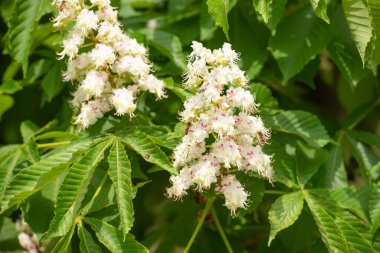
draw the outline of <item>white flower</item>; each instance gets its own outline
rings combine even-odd
[[[220,166],[217,161],[215,156],[208,154],[201,158],[198,163],[193,166],[193,168],[195,172],[193,178],[193,183],[197,184],[198,188],[198,190],[202,191],[202,188],[206,189],[210,188],[212,183],[216,183],[217,181],[217,175],[219,174]]]
[[[54,26],[62,28],[66,26],[68,30],[68,35],[63,41],[63,50],[57,54],[61,59],[67,56],[67,69],[63,74],[63,79],[79,86],[73,94],[73,98],[70,104],[77,114],[75,124],[79,124],[83,130],[93,124],[107,112],[114,108],[117,116],[127,114],[132,117],[136,107],[135,100],[140,91],[148,91],[155,94],[157,98],[165,98],[164,83],[156,78],[151,74],[152,66],[147,57],[147,49],[141,44],[124,33],[117,18],[118,13],[116,9],[110,6],[111,0],[92,0],[88,1],[78,0],[53,0],[59,11],[58,16],[53,20]],[[86,4],[90,2],[91,6]]]
[[[85,79],[84,79],[80,88],[86,95],[86,100],[94,96],[96,97],[100,97],[106,85],[108,74],[102,71],[100,72],[95,70],[91,70],[87,75]]]
[[[218,162],[223,164],[225,168],[229,169],[232,166],[237,166],[239,169],[241,165],[241,159],[242,159],[239,146],[231,139],[227,138],[223,138],[213,144],[212,153],[213,154],[217,157]]]
[[[136,105],[134,101],[133,93],[129,90],[125,88],[120,88],[122,89],[115,89],[113,90],[113,94],[110,98],[110,100],[111,104],[115,107],[117,116],[118,115],[123,115],[127,113],[131,115],[132,116],[135,109],[136,109]]]
[[[228,101],[231,106],[240,108],[244,111],[252,112],[256,110],[258,105],[255,102],[255,100],[253,96],[249,91],[244,89],[240,87],[236,88],[231,88],[226,91]]]
[[[102,7],[110,5],[110,0],[90,0],[90,2],[94,5],[96,5]]]
[[[247,206],[247,199],[249,195],[245,190],[241,184],[236,178],[235,175],[227,175],[223,176],[219,187],[218,188],[219,191],[224,195],[225,199],[225,206],[231,210],[231,215],[234,216],[236,215],[236,209],[239,208],[244,208],[244,210]]]
[[[128,73],[133,76],[131,77],[139,78],[143,77],[149,74],[150,70],[150,65],[145,62],[143,58],[139,57],[135,57],[127,55],[117,61],[114,65],[114,70],[119,74],[123,74]]]
[[[108,43],[110,44],[115,43],[123,39],[123,35],[122,31],[118,25],[112,24],[107,21],[105,21],[101,23],[98,30],[97,39],[102,42],[104,43]]]
[[[197,143],[195,144],[186,136],[184,136],[182,143],[178,145],[174,151],[173,155],[174,159],[174,167],[179,167],[184,165],[188,162],[192,160],[199,159],[206,150],[204,142]]]
[[[78,14],[77,18],[76,27],[81,30],[82,34],[87,34],[87,32],[91,29],[96,29],[98,26],[98,17],[93,11],[85,9],[84,9]]]
[[[223,136],[229,135],[233,135],[234,134],[234,130],[235,120],[233,116],[228,114],[231,112],[218,111],[216,111],[212,113],[211,128],[215,133],[217,133],[220,138]]]
[[[90,56],[91,60],[95,63],[96,67],[101,67],[114,63],[114,62],[116,59],[116,57],[112,47],[102,44],[97,44],[93,50],[91,51]]]
[[[87,103],[83,103],[81,109],[80,114],[76,117],[75,124],[79,125],[84,129],[96,123],[97,119],[102,118],[104,114],[110,110],[109,104],[103,99],[96,99],[98,100],[90,101]]]
[[[78,53],[79,49],[79,47],[84,41],[83,37],[75,33],[74,33],[70,35],[72,36],[63,41],[63,49],[59,54],[58,52],[59,58],[60,59],[64,59],[62,58],[66,55],[71,59]]]
[[[251,116],[246,113],[242,112],[240,112],[238,117],[236,119],[236,127],[238,132],[244,134],[248,134],[256,140],[261,144],[266,143],[266,142],[270,137],[270,130],[266,129],[263,122],[261,118],[256,116]]]
[[[107,5],[102,8],[99,9],[96,13],[100,20],[108,21],[109,22],[115,24],[119,24],[117,16],[118,15],[117,11],[112,8],[111,6]]]
[[[232,167],[247,172],[253,171],[271,181],[272,176],[271,157],[262,152],[261,147],[270,136],[270,132],[265,127],[260,117],[249,115],[258,109],[254,97],[248,90],[244,89],[247,83],[244,73],[236,64],[239,55],[232,49],[230,44],[224,44],[223,48],[212,51],[203,47],[202,43],[192,42],[193,52],[189,55],[188,72],[184,78],[184,85],[190,89],[197,88],[196,94],[185,101],[183,110],[180,114],[181,120],[187,124],[185,135],[173,154],[175,167],[183,167],[191,177],[187,177],[186,188],[182,183],[181,178],[171,179],[173,186],[168,195],[177,198],[183,196],[191,185],[196,185],[195,190],[211,189],[211,184],[216,184],[216,190],[224,194],[226,200],[225,204],[231,211],[234,216],[237,208],[246,208],[248,194],[243,188],[234,175],[227,175]],[[191,178],[192,184],[188,185]],[[173,193],[176,189],[177,193]]]
[[[177,176],[171,176],[170,179],[169,179],[173,186],[167,189],[167,193],[168,197],[172,198],[179,199],[184,195],[186,194],[186,190],[192,185],[193,170],[191,169],[193,168],[185,167],[179,172],[181,173]]]
[[[138,80],[138,84],[142,91],[148,90],[151,93],[156,94],[157,98],[161,98],[165,97],[165,93],[164,88],[165,85],[163,81],[156,78],[155,76],[151,75],[146,75],[148,76],[143,76],[142,78]]]
[[[121,40],[114,43],[114,46],[117,52],[122,56],[128,55],[146,57],[147,51],[147,50],[143,45],[139,43],[134,39],[133,39],[126,36],[121,39]]]
[[[267,155],[263,153],[261,146],[257,145],[256,147],[252,147],[251,145],[241,148],[245,151],[242,154],[242,155],[247,163],[243,168],[248,171],[255,171],[255,172],[271,181],[273,174],[272,168],[271,165],[271,159],[272,157]]]

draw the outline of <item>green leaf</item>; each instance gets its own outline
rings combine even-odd
[[[354,215],[348,211],[339,207],[332,199],[328,197],[328,192],[324,191],[312,191],[308,192],[304,192],[305,198],[307,202],[322,235],[322,238],[330,252],[375,252],[371,242],[372,238],[368,227]]]
[[[177,175],[178,173],[172,166],[169,160],[165,154],[149,137],[148,135],[142,132],[137,130],[138,131],[133,132],[122,137],[121,140],[125,142],[127,146],[134,150],[142,156],[145,160],[149,162],[157,165],[172,174]]]
[[[20,150],[18,150],[11,154],[7,157],[2,159],[0,163],[0,199],[1,199],[7,186],[13,175],[13,171],[15,167],[20,156]]]
[[[358,141],[354,138],[350,136],[347,137],[348,141],[349,147],[355,159],[359,164],[359,166],[363,175],[368,181],[375,180],[379,177],[380,173],[380,172],[376,167],[380,161],[378,157],[366,146],[362,143]]]
[[[123,230],[124,234],[127,234],[133,226],[134,219],[133,196],[131,176],[131,164],[125,151],[123,145],[120,141],[115,141],[113,144],[108,158],[109,168],[108,172],[113,183],[115,188],[116,193],[116,197],[119,211],[121,223]]]
[[[297,142],[296,159],[297,179],[298,183],[301,187],[305,186],[310,179],[317,171],[326,159],[328,155],[327,152],[322,149],[311,148],[301,142]]]
[[[300,215],[303,208],[303,197],[302,192],[297,191],[292,193],[286,194],[280,197],[273,203],[269,212],[269,219],[271,226],[268,244],[268,246],[270,245],[272,240],[275,239],[276,234],[280,231],[292,225],[297,220],[299,215]]]
[[[55,215],[50,225],[47,237],[56,237],[65,235],[69,230],[72,225],[83,200],[94,171],[98,164],[104,157],[104,153],[111,143],[112,140],[107,140],[94,147],[78,161],[72,165],[62,183],[60,187],[55,205]]]
[[[202,41],[210,39],[213,37],[214,33],[217,28],[215,25],[215,22],[212,16],[208,13],[208,9],[206,3],[207,2],[202,1],[201,5],[200,22],[200,40]]]
[[[229,0],[207,0],[206,3],[208,7],[208,11],[213,18],[214,18],[215,22],[216,25],[221,27],[227,38],[229,40],[228,30],[229,30],[228,18],[229,4]]]
[[[368,197],[370,193],[371,188],[367,187],[357,187],[352,186],[344,188],[328,190],[328,194],[332,199],[336,201],[337,205],[353,213],[359,217],[368,224],[368,220],[369,221],[367,213],[368,211]]]
[[[145,32],[148,39],[148,43],[159,51],[164,55],[170,59],[178,67],[183,71],[186,71],[187,67],[186,66],[186,62],[185,57],[182,51],[182,45],[180,39],[176,36],[172,34],[166,32],[155,30],[149,30]]]
[[[50,251],[47,252],[53,253],[57,253],[70,252],[69,248],[71,244],[72,238],[75,231],[75,226],[72,226],[69,232],[58,241],[54,248]]]
[[[342,3],[344,11],[351,34],[362,60],[363,66],[364,66],[368,57],[368,52],[370,52],[371,45],[373,38],[374,34],[374,30],[372,26],[372,21],[369,10],[366,4],[363,0],[342,0]]]
[[[33,139],[30,139],[21,149],[23,155],[30,163],[35,164],[41,159],[39,154],[37,145]]]
[[[330,30],[327,24],[312,14],[313,10],[311,8],[303,8],[284,18],[282,22],[278,25],[276,34],[269,39],[269,48],[278,63],[284,79],[284,83],[287,83],[289,79],[301,71],[303,67],[326,47],[330,39],[331,35]]]
[[[173,78],[169,77],[171,78],[166,78],[162,80],[165,82],[165,87],[170,90],[174,93],[180,98],[184,100],[192,96],[192,94],[184,89],[183,90],[183,86],[174,82]]]
[[[266,25],[267,25],[270,30],[275,31],[279,22],[280,22],[284,14],[286,5],[287,4],[287,0],[276,0],[271,2],[273,3],[270,5],[269,12],[269,19]]]
[[[346,243],[346,239],[344,237],[342,232],[338,226],[334,218],[331,214],[326,211],[324,205],[319,202],[315,197],[307,192],[304,192],[304,196],[310,210],[318,227],[322,237],[322,239],[329,251],[330,252],[350,252]]]
[[[260,104],[260,109],[265,108],[271,108],[275,109],[278,108],[278,103],[277,99],[273,97],[272,92],[268,87],[263,84],[259,83],[252,83],[250,86],[250,91],[255,95],[256,101],[256,102]]]
[[[310,113],[303,111],[282,111],[277,114],[273,116],[265,116],[266,121],[266,125],[274,130],[291,134],[296,135],[307,141],[305,142],[314,147],[322,147],[331,141],[324,127],[316,116]]]
[[[265,28],[262,24],[257,21],[254,17],[250,16],[245,18],[241,7],[237,6],[241,8],[235,8],[231,11],[230,16],[230,24],[231,28],[230,33],[231,43],[236,51],[240,52],[241,56],[241,61],[242,67],[246,72],[247,78],[252,79],[257,76],[260,72],[265,62],[268,58],[268,52],[263,43],[260,43],[260,39],[257,35],[258,31],[257,30],[261,27]],[[263,33],[259,37],[267,35]],[[250,22],[246,19],[250,19],[253,21]]]
[[[350,113],[347,117],[344,122],[344,126],[343,127],[350,130],[352,129],[362,120],[374,109],[375,109],[378,104],[380,101],[380,100],[375,100],[364,104],[358,107]]]
[[[371,132],[361,131],[351,131],[350,130],[349,135],[354,137],[358,140],[371,146],[378,148],[380,148],[380,136],[377,134]]]
[[[131,234],[126,235],[125,240],[124,239],[123,234],[119,232],[116,228],[109,224],[103,221],[97,219],[91,218],[84,218],[84,222],[90,225],[95,232],[100,242],[106,246],[112,253],[148,253],[149,251],[141,244],[135,240]]]
[[[101,140],[97,139],[91,140],[85,139],[73,143],[60,150],[56,150],[53,154],[33,165],[24,169],[14,177],[14,178],[8,186],[1,201],[1,210],[3,211],[9,208],[27,198],[58,177],[78,156],[84,152],[94,144]]]
[[[37,26],[38,22],[40,18],[45,12],[49,4],[49,0],[31,0],[27,1],[21,0],[16,0],[15,5],[10,23],[8,38],[8,46],[11,56],[20,63],[22,64],[24,76],[26,74],[28,65],[28,59],[31,52],[33,41],[33,34]]]
[[[22,89],[23,88],[20,81],[10,80],[6,80],[0,87],[0,94],[13,94]]]
[[[84,227],[82,222],[79,222],[78,225],[77,230],[78,236],[80,240],[80,251],[83,253],[101,253],[103,252],[99,245],[97,245],[92,236],[90,232]]]
[[[38,126],[31,121],[29,120],[25,121],[24,121],[21,123],[20,130],[23,140],[24,143],[28,143],[30,139],[34,136],[35,132],[38,130]]]
[[[296,145],[295,141],[293,137],[282,133],[275,133],[272,137],[270,145],[263,146],[265,153],[270,154],[274,154],[273,165],[274,177],[274,181],[283,183],[290,188],[299,188],[297,183],[296,172],[295,170],[296,166],[296,162],[294,158],[296,157]]]
[[[63,70],[60,62],[56,62],[50,69],[42,80],[41,84],[43,92],[46,97],[47,102],[49,102],[56,96],[61,92],[64,86],[61,76],[62,70]]]
[[[1,122],[1,118],[4,113],[13,106],[14,102],[14,100],[11,96],[5,95],[0,95],[0,120]]]
[[[354,42],[351,37],[349,29],[343,13],[342,7],[339,5],[335,12],[336,13],[332,20],[331,28],[334,32],[333,35],[333,39],[329,44],[327,49],[332,60],[337,66],[353,90],[359,83],[370,71],[363,67],[359,53]]]
[[[320,175],[321,186],[328,188],[334,188],[343,187],[347,186],[347,175],[346,170],[344,165],[342,149],[341,145],[337,144],[332,146],[329,150],[329,154],[328,158],[326,162],[322,168],[321,173],[317,174]]]
[[[41,59],[31,63],[30,67],[28,69],[25,80],[25,85],[30,85],[34,84],[37,80],[48,72],[51,67],[51,66],[55,64],[54,61],[53,61],[49,59]]]
[[[369,202],[369,210],[372,228],[372,231],[375,232],[380,226],[380,189],[376,187],[372,187]]]
[[[327,10],[326,1],[324,0],[310,0],[310,2],[317,16],[324,20],[325,22],[329,24],[330,22],[329,18],[327,14]]]
[[[247,191],[251,193],[248,198],[248,206],[246,210],[246,212],[250,213],[251,212],[257,208],[261,202],[264,196],[265,188],[265,184],[263,179],[261,179],[254,177],[248,176],[244,174],[242,175],[237,175],[238,180],[239,180]]]
[[[269,13],[270,5],[272,4],[272,0],[253,0],[253,5],[255,8],[256,12],[258,12],[262,17],[265,23],[268,23],[269,17]]]

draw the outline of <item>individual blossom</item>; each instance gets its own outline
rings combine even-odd
[[[244,173],[250,176],[254,173],[261,177],[265,178],[271,182],[273,175],[271,164],[272,156],[265,154],[262,149],[270,137],[270,133],[259,116],[253,114],[257,112],[259,106],[255,100],[255,96],[247,90],[247,80],[243,71],[237,66],[238,56],[229,43],[225,43],[221,49],[212,50],[205,48],[200,42],[193,42],[193,50],[188,59],[188,71],[184,79],[184,84],[187,88],[195,90],[195,95],[184,102],[184,110],[180,113],[181,119],[186,125],[186,134],[174,151],[173,158],[174,167],[181,169],[179,175],[169,178],[172,185],[167,191],[167,195],[175,199],[181,199],[190,188],[199,191],[214,189],[216,193],[222,195],[225,200],[225,206],[231,211],[231,215],[236,215],[237,208],[246,208],[249,204],[248,197],[251,193],[247,192],[234,173]]]
[[[165,98],[164,83],[152,74],[152,65],[147,58],[147,49],[141,44],[123,32],[122,27],[117,18],[118,11],[110,5],[111,0],[91,0],[87,1],[77,0],[56,0],[52,2],[59,8],[59,15],[53,20],[54,26],[60,29],[69,29],[62,43],[62,50],[58,53],[59,59],[67,58],[67,69],[63,74],[63,81],[69,81],[78,88],[73,93],[73,98],[70,104],[74,109],[76,115],[74,123],[84,129],[94,124],[107,113],[113,110],[118,117],[127,114],[132,117],[136,108],[136,100],[139,93],[145,91],[152,93],[158,98]]]

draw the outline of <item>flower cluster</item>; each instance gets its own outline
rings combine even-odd
[[[230,44],[225,43],[221,49],[211,51],[198,42],[193,42],[192,46],[193,50],[189,57],[188,72],[185,79],[185,86],[190,89],[196,89],[197,93],[186,101],[184,110],[180,113],[182,121],[187,124],[187,132],[174,152],[174,166],[181,169],[178,176],[171,176],[170,180],[172,185],[167,191],[168,196],[177,199],[182,197],[190,187],[195,186],[196,190],[210,189],[214,182],[216,191],[224,195],[226,205],[234,216],[237,208],[246,208],[248,194],[232,172],[241,171],[248,173],[254,172],[270,181],[272,177],[271,156],[263,154],[262,147],[270,137],[270,131],[266,129],[260,117],[250,115],[258,110],[254,96],[246,89],[247,83],[244,73],[236,64],[239,55],[232,49]]]
[[[72,27],[63,42],[63,50],[57,54],[61,59],[67,56],[67,70],[64,74],[64,80],[78,84],[78,88],[75,92],[71,104],[78,112],[75,123],[85,128],[93,124],[106,113],[114,108],[117,115],[129,114],[131,117],[136,107],[135,101],[137,93],[141,91],[148,91],[155,94],[159,98],[164,97],[164,83],[151,74],[152,66],[148,60],[146,48],[135,40],[124,33],[117,18],[117,11],[110,6],[110,0],[89,0],[91,5],[86,5],[85,0],[54,0],[59,9],[59,14],[53,21],[56,28]]]

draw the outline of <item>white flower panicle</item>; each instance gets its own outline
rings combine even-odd
[[[168,196],[179,200],[192,186],[198,191],[211,188],[214,183],[216,192],[223,194],[225,199],[225,206],[231,210],[231,214],[235,216],[237,208],[247,208],[249,194],[245,191],[243,186],[232,173],[240,171],[250,174],[253,172],[267,179],[271,182],[273,175],[271,164],[272,157],[263,153],[262,147],[270,137],[270,131],[266,128],[260,117],[251,115],[257,111],[259,106],[255,101],[255,97],[246,89],[247,83],[244,73],[237,65],[238,55],[232,48],[230,44],[225,43],[221,49],[212,50],[205,48],[200,42],[192,42],[193,52],[189,55],[188,72],[185,77],[185,86],[190,89],[196,89],[197,93],[184,103],[184,109],[180,114],[182,121],[187,124],[187,131],[181,142],[174,151],[174,167],[181,168],[179,176],[171,176],[172,187],[167,189]]]
[[[78,113],[75,122],[84,129],[93,124],[106,113],[115,108],[115,114],[119,116],[127,114],[133,117],[136,106],[135,101],[139,91],[146,91],[155,94],[157,98],[165,98],[164,83],[151,74],[152,66],[147,57],[147,49],[135,40],[124,33],[117,18],[117,11],[110,4],[110,0],[56,0],[52,2],[59,8],[59,14],[53,21],[56,28],[72,27],[62,44],[64,49],[58,55],[60,59],[67,57],[67,69],[63,75],[63,79],[78,85],[78,89],[73,94],[74,98],[70,103]]]

